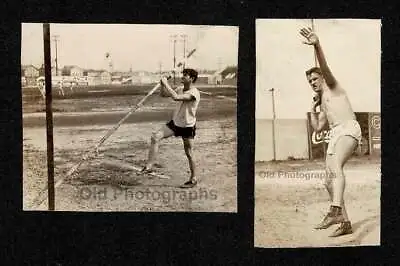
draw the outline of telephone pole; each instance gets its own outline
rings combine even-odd
[[[175,69],[176,67],[176,49],[177,35],[170,35],[170,37],[173,43],[173,80],[175,86],[176,83]]]
[[[186,64],[186,44],[188,36],[185,34],[180,35],[181,39],[182,37],[183,45],[183,69],[185,68]]]
[[[55,43],[55,56],[56,72],[56,76],[58,76],[58,47],[59,35],[53,35],[52,38],[53,36],[53,40]]]
[[[221,70],[222,65],[222,61],[221,57],[218,57],[217,60],[218,70]]]
[[[275,112],[275,104],[274,93],[275,89],[273,88],[272,87],[269,91],[271,92],[272,96],[272,108],[273,114],[272,125],[272,129],[273,149],[273,159],[275,162],[276,158],[276,147],[275,130],[276,115]]]
[[[44,23],[43,26],[44,55],[45,88],[46,116],[46,126],[47,148],[47,165],[48,181],[47,185],[48,195],[48,209],[54,212],[55,208],[54,166],[54,152],[53,129],[53,123],[52,100],[51,63],[51,51],[50,28],[50,23]]]

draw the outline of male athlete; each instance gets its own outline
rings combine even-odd
[[[200,94],[197,88],[193,86],[198,76],[198,72],[193,69],[184,69],[182,79],[183,86],[179,86],[176,90],[172,89],[165,77],[160,80],[163,87],[173,100],[178,102],[171,121],[162,126],[158,131],[153,133],[151,139],[151,146],[149,151],[148,162],[141,172],[151,172],[158,150],[159,142],[163,139],[173,136],[178,137],[182,137],[184,146],[185,153],[188,159],[191,175],[188,181],[181,186],[183,188],[190,188],[196,186],[197,182],[196,175],[196,168],[193,156],[192,146],[196,131],[196,114],[200,100]]]
[[[353,111],[346,93],[331,72],[328,66],[317,35],[309,28],[302,28],[299,33],[306,39],[305,44],[314,46],[316,54],[320,67],[315,67],[305,72],[307,79],[312,88],[315,93],[312,104],[311,113],[311,124],[315,131],[321,131],[325,124],[328,122],[331,132],[331,136],[327,150],[326,163],[326,176],[325,185],[329,194],[331,204],[330,209],[322,222],[315,227],[315,229],[325,229],[335,224],[340,224],[338,228],[329,236],[334,237],[352,233],[352,227],[346,211],[343,197],[345,186],[345,177],[343,171],[343,167],[360,143],[361,139],[361,129],[359,124]],[[316,113],[316,106],[320,106],[320,113]]]

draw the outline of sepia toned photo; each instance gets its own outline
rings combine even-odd
[[[182,25],[96,24],[62,24],[22,23],[21,74],[23,122],[23,211],[42,210],[105,212],[121,211],[130,212],[237,212],[237,123],[236,119],[238,56],[238,26]]]
[[[256,19],[256,99],[255,188],[255,218],[254,239],[256,247],[267,248],[370,246],[380,245],[381,149],[381,108],[380,104],[381,54],[380,20],[352,19]]]

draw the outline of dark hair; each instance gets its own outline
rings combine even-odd
[[[306,74],[306,76],[308,76],[312,74],[312,73],[316,73],[322,76],[322,73],[320,68],[318,67],[313,67],[311,68],[305,72]]]
[[[193,77],[193,83],[195,83],[195,80],[196,82],[198,76],[198,72],[196,70],[188,68],[184,68],[186,69],[183,69],[182,74],[184,75],[188,74],[192,79]]]

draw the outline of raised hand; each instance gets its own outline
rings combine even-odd
[[[315,110],[316,107],[320,105],[321,105],[321,96],[319,94],[315,94],[313,97],[312,105],[312,109]]]
[[[317,35],[313,32],[311,28],[303,28],[300,30],[300,34],[307,39],[305,40],[307,41],[303,41],[304,44],[310,45],[314,45],[319,43],[319,40]]]

